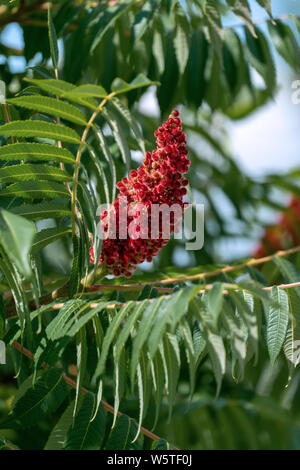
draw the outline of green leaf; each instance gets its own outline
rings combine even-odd
[[[95,374],[96,377],[100,376],[104,371],[105,366],[110,346],[111,346],[112,342],[115,337],[116,332],[120,326],[121,323],[134,305],[134,301],[129,301],[131,302],[126,303],[124,307],[120,311],[116,313],[114,317],[111,321],[109,326],[107,329],[103,342],[101,354],[99,364],[98,362],[97,368]]]
[[[153,40],[152,51],[155,58],[158,70],[159,75],[162,75],[165,69],[165,39],[164,37],[165,33],[163,23],[159,15],[154,18],[153,33]]]
[[[9,161],[13,160],[38,161],[42,160],[45,161],[61,162],[66,163],[75,163],[75,158],[69,150],[61,148],[47,144],[31,143],[17,143],[15,144],[11,144],[0,147],[0,160],[4,160]]]
[[[272,55],[267,41],[263,33],[255,26],[256,38],[252,36],[248,29],[245,30],[247,47],[246,52],[246,57],[249,62],[257,71],[261,75],[265,82],[266,86],[268,90],[271,94],[275,91],[276,85],[276,71]]]
[[[293,288],[287,290],[289,301],[289,310],[292,317],[290,320],[284,344],[284,351],[287,359],[295,368],[299,364],[300,358],[300,304],[299,299]]]
[[[37,253],[43,248],[49,244],[62,237],[70,233],[71,233],[71,229],[68,227],[60,227],[58,228],[54,227],[56,228],[52,228],[41,230],[42,231],[36,233],[32,246],[32,254],[36,254]]]
[[[213,324],[216,328],[218,320],[218,319],[222,309],[223,303],[223,284],[218,282],[214,283],[212,289],[208,291],[207,298],[207,304],[208,310],[213,320]]]
[[[70,176],[64,171],[59,168],[52,166],[48,165],[30,164],[26,164],[22,165],[18,164],[18,165],[9,166],[1,169],[0,182],[5,183],[11,183],[16,181],[39,180],[67,181],[72,181],[72,177]]]
[[[236,315],[229,302],[230,301],[224,301],[224,315],[221,317],[226,327],[231,339],[232,361],[232,373],[233,377],[237,380],[243,378],[244,372],[244,366],[246,361],[247,349],[247,335],[248,335],[246,326],[240,316]],[[236,373],[236,365],[239,365],[238,373]]]
[[[54,98],[42,96],[21,96],[23,97],[18,97],[7,100],[11,104],[15,105],[43,113],[48,114],[52,116],[58,116],[73,123],[81,125],[86,125],[86,120],[84,114],[76,107],[70,104],[60,100]]]
[[[217,388],[216,395],[218,395],[220,391],[223,376],[225,372],[226,364],[226,353],[224,345],[222,338],[218,335],[213,333],[209,330],[205,330],[205,337],[209,356],[211,360],[213,372],[217,383]]]
[[[159,349],[150,363],[152,379],[154,392],[155,408],[156,408],[154,421],[153,426],[153,430],[155,428],[159,417],[160,409],[163,397],[165,381],[164,369],[161,367],[162,361],[161,353]]]
[[[21,329],[18,330],[19,336],[23,337],[24,331],[24,327],[27,326],[30,336],[32,332],[30,327],[29,316],[28,304],[25,291],[23,287],[23,282],[20,275],[14,265],[7,256],[5,252],[1,252],[0,265],[1,270],[4,275],[5,276],[11,290],[12,294],[15,304],[17,313],[20,321],[20,325]]]
[[[289,301],[287,293],[284,290],[274,286],[271,292],[271,297],[274,303],[274,304],[269,307],[267,315],[267,344],[272,368],[280,352],[283,345],[286,334],[288,324],[289,316]]]
[[[223,64],[222,52],[223,40],[223,33],[220,16],[219,12],[213,0],[206,0],[205,9],[205,23],[206,29],[205,31],[207,39],[211,44],[217,55],[221,64]]]
[[[299,69],[300,59],[300,49],[297,42],[295,37],[292,31],[288,25],[279,20],[276,20],[276,24],[272,24],[271,22],[268,22],[268,28],[273,44],[276,48],[278,52],[283,58],[291,67],[295,69]]]
[[[134,80],[129,83],[120,78],[115,78],[113,82],[112,81],[111,89],[116,95],[137,89],[143,87],[147,87],[153,85],[159,85],[159,82],[149,80],[144,74],[141,73],[137,75],[137,76]]]
[[[12,184],[8,186],[0,191],[0,196],[11,197],[21,197],[25,199],[39,199],[43,198],[46,199],[69,198],[70,196],[69,192],[63,184],[59,183],[43,181],[24,181],[24,182]]]
[[[122,117],[134,134],[136,138],[140,148],[143,154],[147,151],[145,149],[144,138],[142,132],[140,129],[136,120],[132,113],[127,109],[119,99],[115,98],[110,101],[110,105],[113,106]]]
[[[169,419],[170,419],[175,399],[180,370],[180,354],[179,347],[176,335],[167,332],[163,340],[163,353],[165,358],[167,377],[167,384],[166,389],[168,394],[169,408]]]
[[[198,108],[201,104],[204,97],[206,88],[205,73],[206,65],[208,58],[208,53],[209,49],[207,41],[204,34],[201,30],[195,30],[192,35],[189,51],[189,56],[187,64],[186,94],[188,101]],[[196,76],[198,80],[194,80]]]
[[[147,305],[147,300],[144,300],[144,301],[137,305],[132,311],[128,317],[124,326],[124,327],[120,333],[116,342],[115,347],[115,360],[118,361],[121,353],[132,330],[135,324],[139,318],[145,308],[145,305]]]
[[[271,0],[256,0],[258,4],[264,8],[265,8],[269,15],[272,20],[273,16],[272,18],[271,4]]]
[[[112,189],[111,202],[115,200],[116,186],[117,180],[116,173],[116,169],[114,161],[109,149],[109,147],[106,141],[106,139],[101,129],[95,125],[93,129],[98,140],[100,145],[100,150],[102,151],[105,158],[108,163],[112,180]]]
[[[175,16],[176,22],[176,30],[174,38],[174,44],[177,61],[180,74],[181,76],[184,73],[188,59],[189,55],[189,24],[187,20],[186,15],[182,9],[178,10]]]
[[[253,25],[251,11],[249,5],[248,0],[227,0],[227,2],[234,14],[243,20],[247,26],[249,30],[254,37],[256,37],[256,34]]]
[[[132,352],[131,363],[131,380],[132,386],[134,383],[134,379],[141,351],[152,329],[153,322],[158,310],[161,306],[163,302],[163,297],[155,299],[153,303],[149,302],[146,309],[144,310],[142,318],[136,335],[133,340]]]
[[[57,38],[55,28],[52,19],[51,11],[49,5],[48,8],[48,33],[49,37],[50,51],[54,69],[57,69],[58,65],[58,49]]]
[[[201,360],[205,351],[206,346],[206,342],[204,338],[203,332],[201,332],[198,322],[194,325],[193,332],[193,345],[195,353],[194,361],[195,361],[196,368],[198,367]],[[194,306],[194,302],[192,301],[191,305]]]
[[[255,299],[252,295],[247,292],[238,292],[230,291],[229,295],[240,316],[245,323],[248,331],[249,339],[254,353],[257,357],[258,351],[259,327],[259,319],[258,317],[260,314],[259,306]],[[269,298],[267,304],[269,306]]]
[[[30,278],[32,274],[31,267],[29,261],[29,255],[33,241],[36,229],[34,224],[20,216],[2,209],[0,219],[0,242],[10,260],[14,263],[21,274],[26,278]]]
[[[161,0],[147,0],[142,7],[136,17],[132,27],[133,38],[135,43],[139,41],[149,27],[154,15],[161,4]]]
[[[87,363],[87,352],[88,354],[87,345],[87,340],[86,329],[84,325],[79,331],[76,336],[76,340],[77,362],[77,372],[76,389],[75,406],[74,404],[73,418],[77,414],[79,403],[79,399],[83,382],[85,376]]]
[[[100,43],[103,37],[107,31],[115,22],[121,15],[125,13],[128,8],[134,3],[134,0],[125,0],[120,4],[118,3],[114,5],[107,7],[104,13],[100,19],[94,27],[94,29],[92,32],[92,42],[91,46],[90,53],[93,53],[96,48]]]
[[[76,235],[72,236],[73,258],[71,271],[69,279],[68,293],[70,298],[73,298],[79,291],[83,274],[83,258],[82,260],[83,252],[83,245],[82,247],[83,240]]]
[[[76,315],[81,317],[77,318],[75,322],[73,317],[68,324],[66,324],[65,334],[71,336],[69,337],[74,337],[84,325],[86,325],[90,320],[94,320],[99,312],[101,312],[110,302],[99,302],[97,306],[92,309],[90,308],[92,302],[83,304],[82,309],[78,311],[78,315]],[[88,310],[86,314],[84,310]]]
[[[106,120],[111,128],[114,138],[119,148],[123,161],[126,166],[126,170],[128,173],[130,168],[131,162],[131,153],[127,143],[126,134],[124,127],[119,115],[112,109],[104,108],[102,112],[103,115]]]
[[[95,397],[90,393],[86,393],[82,401],[81,407],[75,418],[73,426],[70,426],[65,442],[64,449],[69,450],[95,450],[100,448],[104,437],[106,416],[102,403],[100,406],[94,419],[92,420],[95,404]]]
[[[76,314],[78,310],[81,311],[87,307],[87,303],[80,299],[73,299],[66,302],[49,324],[47,325],[46,330],[46,334],[49,342],[52,342],[63,337],[66,333],[69,328],[69,320],[75,321],[77,317]]]
[[[190,398],[193,395],[195,387],[195,383],[196,365],[197,357],[195,353],[192,333],[188,323],[185,319],[180,322],[180,329],[182,334],[185,350],[187,361],[189,366],[190,382]]]
[[[80,299],[74,299],[65,303],[53,319],[49,322],[35,352],[34,359],[35,373],[44,361],[51,365],[55,366],[61,353],[73,336],[67,334],[71,323],[78,322],[77,317],[88,308],[88,304]]]
[[[138,426],[136,434],[132,442],[135,442],[138,438],[140,431],[142,423],[143,418],[146,411],[146,404],[147,392],[149,389],[148,385],[149,381],[148,372],[148,368],[145,359],[145,353],[142,351],[139,363],[137,369],[137,384],[138,388],[139,408],[139,413]]]
[[[3,340],[6,330],[6,319],[5,308],[2,295],[0,295],[0,340]],[[0,361],[2,358],[0,354],[0,356]]]
[[[185,313],[188,307],[190,301],[195,295],[200,288],[197,286],[189,286],[178,291],[170,296],[170,298],[164,300],[164,302],[159,309],[156,315],[154,326],[150,334],[148,342],[150,357],[153,358],[159,343],[164,333],[165,328],[168,322],[170,322],[174,332],[174,330],[181,318]]]
[[[135,422],[130,418],[123,413],[118,419],[116,425],[112,430],[105,445],[105,450],[142,450],[141,437],[133,444],[133,440],[136,435],[137,430],[137,426]]]
[[[17,137],[32,137],[39,138],[52,139],[58,141],[63,141],[78,144],[80,143],[80,138],[76,131],[63,125],[59,124],[55,124],[43,121],[36,120],[28,121],[14,121],[0,126],[0,135],[4,136]]]
[[[295,283],[300,281],[300,274],[296,267],[289,261],[280,257],[273,256],[272,260],[279,269],[285,281],[289,283]],[[300,287],[295,287],[295,291],[300,298]]]
[[[168,442],[164,439],[159,439],[158,441],[154,441],[151,448],[153,450],[171,450],[175,448]]]
[[[97,171],[97,182],[99,185],[102,184],[104,188],[105,198],[107,199],[104,201],[108,204],[111,202],[110,197],[110,192],[108,183],[108,179],[96,153],[91,147],[87,147],[91,158]],[[94,243],[96,240],[96,234],[93,234],[94,238]],[[96,256],[95,259],[96,259],[100,258]],[[100,255],[100,252],[97,254]]]
[[[113,422],[112,427],[114,427],[118,416],[119,409],[120,403],[120,399],[122,398],[126,384],[126,351],[123,349],[121,353],[116,357],[116,349],[114,345],[113,349],[114,363],[114,372],[113,376],[114,380],[114,405]]]
[[[91,98],[95,97],[100,98],[104,98],[108,95],[107,94],[106,90],[102,87],[98,85],[84,84],[86,85],[81,85],[64,94],[64,98],[77,102],[78,99],[83,98]]]
[[[65,441],[68,429],[73,425],[73,417],[74,401],[72,401],[61,416],[56,424],[52,430],[47,442],[43,450],[62,450],[64,446]]]
[[[61,80],[51,79],[39,79],[25,78],[24,80],[29,82],[35,85],[44,91],[45,91],[56,96],[63,98],[66,93],[71,91],[76,88],[76,86],[70,83]]]
[[[63,379],[61,370],[57,369],[50,369],[43,373],[37,380],[34,387],[33,386],[28,389],[14,405],[12,410],[5,421],[1,423],[1,428],[14,427],[20,427],[23,429],[37,424],[50,415],[54,413],[66,397],[70,390]]]
[[[238,282],[238,285],[247,291],[260,299],[264,301],[270,301],[269,295],[261,286],[258,282],[251,280],[246,280]]]
[[[27,218],[31,220],[39,220],[49,218],[55,218],[53,219],[64,217],[71,217],[71,212],[67,205],[49,202],[41,203],[32,205],[28,204],[12,208],[11,211],[15,214],[20,215]]]

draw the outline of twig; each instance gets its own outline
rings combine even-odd
[[[100,113],[107,102],[115,96],[115,92],[112,92],[104,98],[95,110],[91,116],[83,131],[82,135],[76,156],[74,173],[73,174],[73,178],[72,197],[71,202],[72,208],[72,235],[75,236],[76,224],[75,216],[76,214],[76,202],[78,181],[78,177],[82,150],[86,142],[87,135],[90,129],[93,125],[93,123],[98,114]]]
[[[142,289],[141,284],[118,285],[108,284],[104,284],[102,285],[97,285],[87,286],[86,289],[85,293],[92,293],[106,291],[113,291],[117,290],[124,291],[139,291]],[[156,287],[156,290],[161,293],[168,293],[173,292],[174,289],[170,287],[171,288],[165,287]],[[151,286],[151,284],[147,284],[144,286],[148,285]]]
[[[292,254],[297,253],[300,249],[300,245],[291,249],[278,251],[277,253],[260,258],[254,258],[244,263],[237,265],[231,266],[226,266],[217,270],[209,272],[205,272],[189,276],[183,276],[175,278],[168,278],[150,282],[150,283],[133,284],[115,285],[108,285],[90,286],[91,290],[96,290],[97,286],[99,291],[104,290],[141,290],[149,285],[154,286],[162,284],[162,285],[166,285],[179,282],[191,281],[200,279],[204,279],[217,276],[224,273],[232,272],[238,270],[243,269],[249,266],[253,266],[263,264],[271,261],[274,257],[278,258]]]
[[[34,361],[34,357],[33,353],[24,347],[19,343],[15,341],[12,344],[12,346],[24,355],[30,359]],[[158,442],[161,438],[147,429],[141,426],[141,432],[145,435],[151,439]],[[69,377],[63,373],[62,376],[65,382],[73,388],[76,389],[76,382]],[[114,412],[114,408],[106,402],[102,400],[101,402],[104,408],[108,411],[113,414]],[[87,389],[81,386],[81,393],[85,394],[88,393],[92,393]],[[41,367],[47,368],[50,366],[44,362]],[[119,417],[123,415],[119,411],[117,414]],[[173,446],[172,446],[174,450],[179,450]]]
[[[268,291],[272,289],[273,287],[277,287],[283,289],[287,289],[300,286],[300,281],[295,283],[287,284],[275,285],[264,287],[263,286],[262,290]],[[223,283],[224,287],[223,294],[227,294],[229,290],[236,290],[240,286],[233,284]],[[205,286],[198,289],[197,294],[202,294],[207,291],[212,289],[213,284],[208,284]],[[121,307],[125,305],[125,303],[116,303],[110,304],[105,307],[108,309],[112,309]],[[54,310],[59,310],[66,304],[63,302],[52,305],[49,309]],[[101,301],[90,302],[89,307],[92,309],[97,307]],[[147,300],[152,303],[155,299],[155,298]],[[142,303],[142,301],[137,301],[134,303],[138,304]],[[170,298],[170,294],[163,297],[166,298]],[[41,307],[45,307],[47,305],[41,305]],[[243,289],[246,290],[248,289]]]
[[[10,121],[9,117],[6,103],[2,103],[2,106],[3,110],[6,123],[9,123]],[[14,142],[13,137],[11,137],[11,144],[15,143]]]
[[[109,284],[89,286],[85,286],[85,293],[91,293],[104,291],[117,290],[130,291],[141,290],[147,286],[156,286],[160,284],[168,285],[177,282],[193,281],[193,280],[210,278],[221,274],[243,269],[248,266],[259,265],[271,261],[275,257],[281,257],[290,255],[299,251],[300,246],[283,251],[280,251],[274,254],[262,258],[254,259],[239,265],[231,266],[226,266],[214,271],[201,273],[191,276],[183,276],[179,278],[169,278],[148,283],[138,284],[110,285]],[[68,295],[68,281],[65,285],[39,298],[40,305],[44,305],[57,299],[62,298]],[[9,318],[14,317],[16,313],[14,302],[12,300],[6,307],[6,313]],[[174,288],[156,287],[159,292],[172,293]],[[58,303],[52,308],[56,309],[62,307],[64,303]],[[282,285],[293,287],[293,283],[288,285]],[[264,289],[272,289],[272,286]],[[205,290],[205,286],[201,288]],[[34,305],[31,309],[35,309]],[[208,287],[211,285],[207,285],[206,288]],[[94,302],[93,307],[94,308],[95,304]],[[123,304],[117,304],[121,306]]]
[[[300,245],[291,249],[278,251],[277,253],[261,258],[254,258],[247,262],[238,265],[230,266],[226,266],[217,270],[209,272],[205,272],[194,275],[188,276],[183,276],[176,278],[169,278],[151,282],[151,286],[152,285],[164,284],[162,285],[170,284],[178,282],[182,282],[213,277],[225,273],[232,272],[238,270],[243,269],[249,266],[253,266],[263,264],[270,261],[275,257],[279,258],[285,256],[298,252],[300,249]],[[145,287],[148,284],[140,284],[141,288]]]

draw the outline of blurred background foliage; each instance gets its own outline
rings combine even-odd
[[[143,129],[147,151],[154,147],[153,132],[175,106],[181,111],[192,163],[189,175],[190,195],[195,202],[205,204],[205,242],[203,250],[186,252],[180,240],[172,240],[155,261],[140,269],[164,272],[170,265],[176,271],[210,263],[231,262],[241,256],[234,248],[242,243],[242,256],[260,255],[299,244],[299,209],[284,219],[277,214],[290,214],[290,200],[293,193],[292,212],[300,195],[299,177],[300,167],[292,169],[287,167],[285,173],[251,174],[245,171],[235,154],[228,130],[232,124],[249,118],[267,107],[279,94],[278,63],[283,60],[288,67],[288,88],[299,77],[300,61],[299,32],[300,28],[299,7],[290,1],[278,0],[282,11],[279,18],[272,15],[271,1],[248,2],[235,0],[185,0],[112,1],[52,1],[53,20],[59,40],[59,78],[78,85],[87,82],[101,85],[108,90],[116,76],[130,82],[139,72],[161,84],[148,91],[143,89],[129,92],[124,99]],[[288,369],[279,359],[271,374],[263,341],[258,366],[247,365],[243,382],[236,384],[229,369],[224,379],[220,396],[215,400],[215,383],[208,364],[204,364],[197,376],[196,392],[190,405],[185,404],[189,393],[187,373],[182,367],[177,405],[170,423],[167,409],[161,416],[156,431],[180,448],[221,449],[300,449],[299,370],[288,388]],[[0,79],[5,82],[7,97],[29,92],[24,77],[52,77],[47,26],[47,5],[42,0],[0,2]],[[42,251],[43,273],[49,278],[63,277],[69,272],[71,263],[70,247],[67,242],[57,241]],[[15,388],[13,377],[13,363],[17,358],[11,355],[6,366],[0,367],[0,419],[10,408]],[[5,436],[24,448],[40,448],[46,440],[49,424],[43,421],[29,436],[22,432]],[[126,170],[118,150],[112,143],[111,149],[120,179]],[[136,404],[129,397],[122,407],[129,416]],[[137,168],[143,155],[131,146],[133,161]],[[269,228],[263,236],[265,225],[276,225],[276,244]],[[22,117],[24,112],[9,105],[9,114]],[[253,25],[250,12],[254,8],[259,21]],[[18,378],[20,382],[30,361],[23,359],[24,370]],[[56,225],[55,220],[48,220],[42,228]],[[144,425],[151,427],[151,409]],[[287,159],[282,143],[282,160]],[[289,227],[281,221],[291,218]],[[14,207],[8,199],[3,205]],[[295,136],[294,148],[300,148]],[[107,400],[113,401],[113,390]],[[264,236],[263,247],[258,241]],[[272,161],[272,154],[265,157]]]

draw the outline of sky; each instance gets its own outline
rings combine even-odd
[[[291,71],[278,54],[274,54],[278,72],[278,79],[280,90],[273,101],[249,117],[236,123],[232,123],[229,127],[233,148],[233,152],[238,160],[247,171],[255,176],[267,173],[285,171],[300,164],[300,155],[299,151],[300,143],[300,105],[293,104],[291,98],[292,90],[291,86],[293,80],[300,79],[300,75],[293,77]],[[273,0],[272,5],[274,18],[286,13],[300,14],[300,0]],[[258,6],[253,9],[254,22],[258,21],[264,17],[264,11]],[[254,1],[251,5],[257,5]]]

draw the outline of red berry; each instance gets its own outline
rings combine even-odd
[[[183,174],[187,172],[190,162],[187,158],[186,137],[181,128],[181,121],[178,117],[179,111],[174,109],[169,118],[155,133],[157,140],[157,147],[152,153],[147,152],[141,166],[137,170],[132,170],[128,178],[124,178],[117,184],[120,194],[113,203],[115,213],[112,218],[118,220],[115,239],[107,238],[103,240],[102,249],[99,262],[105,263],[108,271],[116,276],[123,276],[130,277],[138,264],[142,263],[144,260],[151,261],[153,257],[157,255],[161,248],[168,243],[168,239],[162,239],[163,223],[161,216],[158,224],[152,224],[150,219],[140,227],[135,226],[134,238],[119,238],[119,229],[127,226],[127,234],[129,225],[141,215],[141,210],[135,211],[134,215],[129,215],[128,211],[131,206],[137,203],[143,204],[149,215],[151,214],[151,205],[155,203],[170,205],[174,203],[181,205],[183,214],[186,204],[182,200],[187,191],[184,186],[188,186],[188,180],[183,178]],[[170,232],[174,232],[181,220],[171,214],[170,223]],[[120,202],[119,196],[127,197],[127,213],[121,215]],[[152,239],[143,237],[144,233],[151,237],[151,228],[156,230],[159,238]],[[106,219],[107,211],[102,211],[100,218],[108,231],[108,227]],[[93,247],[90,251],[90,261],[94,262]]]

